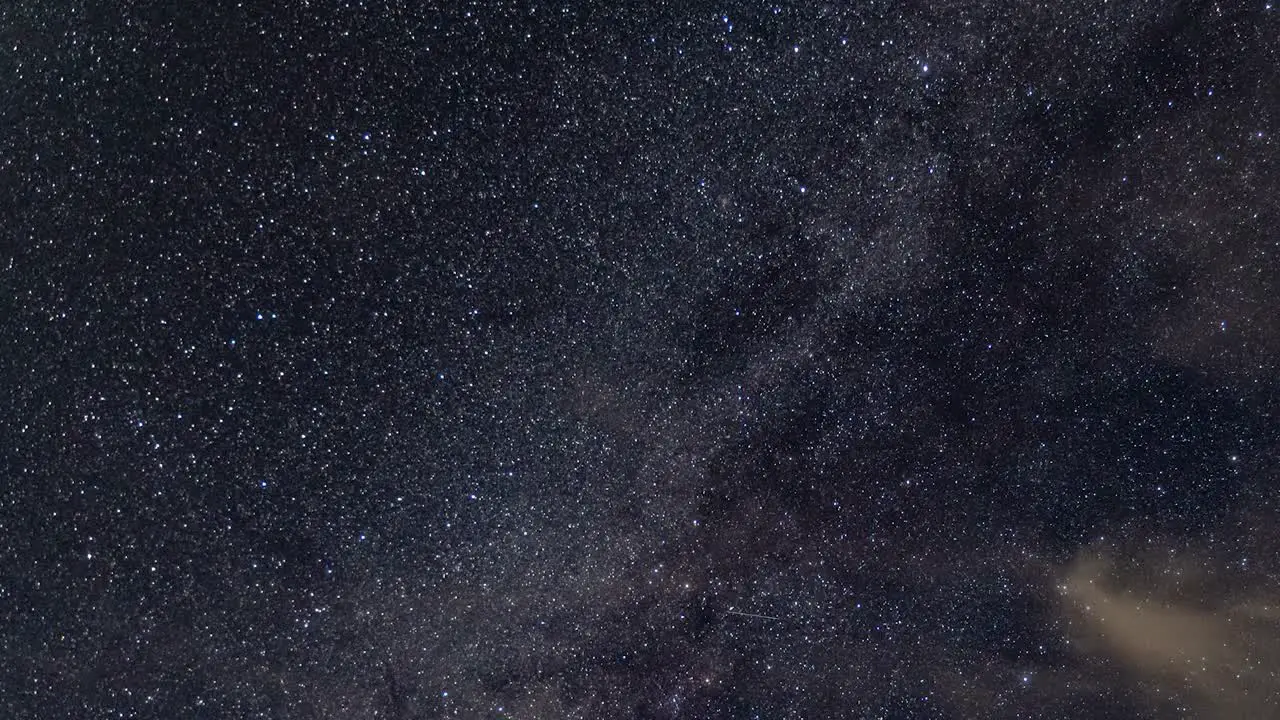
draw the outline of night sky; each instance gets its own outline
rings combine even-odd
[[[955,0],[841,3],[411,2],[174,3],[19,0],[0,7],[0,710],[3,718],[585,718],[1063,718],[1280,718],[1280,10],[1265,0],[1208,2]]]

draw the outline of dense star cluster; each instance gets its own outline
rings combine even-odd
[[[1268,0],[1161,2],[1130,0],[857,2],[493,2],[97,3],[21,0],[0,9],[0,716],[8,718],[743,718],[1268,718],[1280,707],[1280,14]]]

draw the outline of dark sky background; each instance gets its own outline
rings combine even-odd
[[[5,718],[1089,718],[1280,718],[1280,11],[1267,1],[759,3],[482,2],[106,3],[17,1],[0,7],[0,712]]]

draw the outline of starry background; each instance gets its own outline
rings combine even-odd
[[[1103,718],[1268,717],[1280,701],[1280,521],[1280,149],[1280,12],[1265,1],[728,3],[312,2],[286,4],[17,2],[0,7],[0,712],[11,718]],[[1124,638],[1167,621],[1171,647],[1135,649]],[[1233,649],[1214,658],[1183,635]]]

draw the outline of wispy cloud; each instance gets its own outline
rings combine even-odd
[[[1152,563],[1117,563],[1107,553],[1083,553],[1061,573],[1059,588],[1065,597],[1064,610],[1082,629],[1080,652],[1114,659],[1153,692],[1153,699],[1189,695],[1200,718],[1272,718],[1280,690],[1280,676],[1274,671],[1280,655],[1280,628],[1276,600],[1260,589],[1244,590],[1252,595],[1245,602],[1229,597],[1227,590],[1209,583],[1161,583],[1157,578],[1194,573],[1198,569],[1220,570],[1201,560],[1194,564],[1167,555],[1170,559],[1153,568]]]

